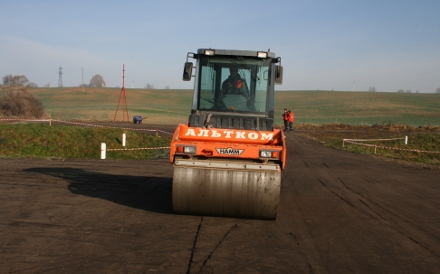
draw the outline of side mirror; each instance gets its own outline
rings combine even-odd
[[[190,62],[186,62],[184,66],[183,79],[185,81],[190,81],[192,76],[193,65],[194,64]]]
[[[280,85],[282,84],[283,74],[283,67],[281,66],[275,66],[274,69],[274,81],[275,85]]]

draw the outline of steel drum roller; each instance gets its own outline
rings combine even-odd
[[[222,216],[263,219],[276,219],[280,194],[281,172],[277,171],[273,172],[269,171],[249,171],[212,169],[181,167],[174,166],[173,189],[173,206],[174,212],[181,214],[199,215]]]

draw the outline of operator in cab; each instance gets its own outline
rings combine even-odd
[[[250,99],[250,94],[246,80],[241,77],[239,73],[238,67],[234,66],[229,68],[230,76],[222,83],[221,90],[221,96],[217,100],[217,107],[220,109],[224,109],[236,111],[246,111],[254,109],[252,102],[254,101]]]
[[[230,69],[229,67],[230,75],[223,83],[222,86],[222,91],[223,95],[230,94],[241,95],[245,97],[247,99],[249,96],[249,91],[245,80],[241,78],[241,77],[238,72],[238,68],[236,67],[231,67]]]

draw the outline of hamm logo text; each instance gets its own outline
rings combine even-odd
[[[227,149],[223,148],[216,148],[216,149],[219,154],[232,155],[241,155],[244,150],[240,149],[236,149],[228,148]]]

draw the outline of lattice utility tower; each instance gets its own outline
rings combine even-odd
[[[62,78],[62,73],[63,75],[62,71],[62,67],[59,67],[59,78],[58,87],[63,87]]]

